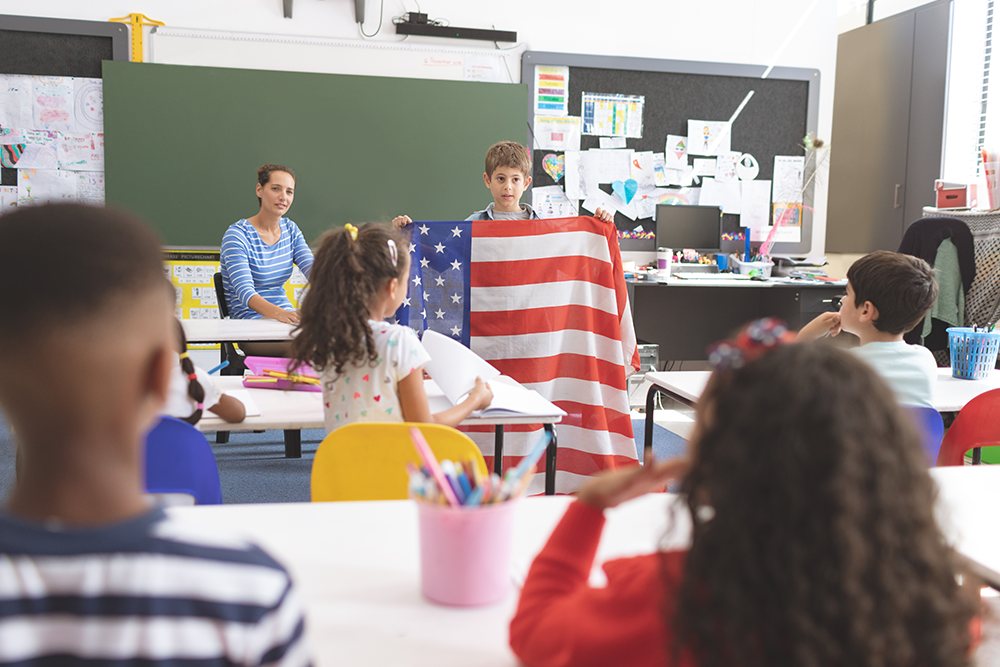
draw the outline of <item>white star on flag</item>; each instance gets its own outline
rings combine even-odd
[[[451,295],[452,303],[456,304],[460,303],[461,299],[461,295],[460,295],[456,293]]]
[[[426,258],[422,258],[420,261],[421,268],[427,268],[429,265],[429,260]]]
[[[423,299],[425,302],[429,300],[429,294],[425,291],[424,290],[422,297],[423,295]]]
[[[429,231],[429,228],[424,224],[423,224],[418,228],[419,230],[421,235],[427,235]]]
[[[416,245],[412,243],[410,243],[409,246],[409,251],[411,254],[415,252],[416,248]]]
[[[444,310],[438,309],[435,313],[437,319],[443,319],[445,314]]]
[[[453,237],[460,237],[462,232],[462,230],[460,227],[456,227],[451,230]]]
[[[461,270],[462,265],[460,261],[458,260],[454,260],[451,264],[451,268],[454,270]]]
[[[437,286],[443,286],[445,282],[445,279],[440,275],[435,278],[435,282]]]
[[[411,299],[408,297],[404,297],[404,306],[409,307],[411,306]]]
[[[452,334],[457,337],[461,335],[461,327],[457,326],[452,327],[451,330]]]
[[[411,282],[416,286],[422,285],[421,284],[421,279],[419,275],[415,275]]]
[[[427,314],[426,309],[422,309],[420,313],[422,318],[426,319]]]
[[[436,253],[444,253],[445,249],[445,246],[441,243],[440,242],[434,246]]]

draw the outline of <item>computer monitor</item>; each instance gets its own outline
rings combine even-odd
[[[658,205],[656,209],[656,247],[666,247],[676,250],[688,248],[704,252],[720,252],[721,242],[722,210],[716,206]]]

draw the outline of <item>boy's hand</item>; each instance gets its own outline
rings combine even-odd
[[[392,226],[397,229],[401,229],[406,226],[412,224],[412,220],[409,216],[405,215],[400,215],[393,218],[391,222]]]
[[[480,377],[477,377],[473,388],[469,394],[469,399],[473,401],[473,410],[479,410],[487,408],[493,400],[493,393],[488,384],[483,381]]]
[[[675,458],[664,461],[654,462],[645,466],[633,466],[607,471],[593,477],[582,486],[577,493],[578,500],[599,510],[608,509],[649,492],[662,490],[669,481],[684,476],[691,465],[687,458]]]
[[[594,217],[604,222],[613,223],[614,219],[614,214],[602,208],[597,208],[594,213]]]
[[[797,333],[797,341],[810,341],[819,339],[828,336],[832,337],[838,335],[841,331],[841,320],[839,312],[826,312],[818,316],[808,323]]]

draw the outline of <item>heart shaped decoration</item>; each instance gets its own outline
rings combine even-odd
[[[565,173],[565,156],[549,153],[544,156],[542,160],[542,166],[544,171],[557,183],[562,179]]]
[[[634,197],[638,190],[638,182],[634,179],[628,179],[626,180],[617,180],[612,183],[612,192],[622,201],[628,205]]]

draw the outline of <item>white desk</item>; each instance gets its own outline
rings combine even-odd
[[[297,458],[301,456],[301,439],[298,433],[301,429],[323,429],[324,425],[322,394],[318,392],[290,391],[244,388],[241,376],[220,376],[212,378],[223,392],[238,390],[249,392],[260,411],[260,415],[250,416],[240,423],[228,423],[208,411],[196,427],[203,432],[268,430],[276,429],[285,430],[286,458]],[[488,416],[474,415],[463,421],[463,425],[487,425],[495,427],[495,471],[501,472],[503,449],[503,426],[519,424],[542,424],[553,435],[546,457],[546,493],[554,493],[557,442],[554,426],[567,414],[549,401],[542,399],[547,407],[545,412],[528,416]],[[452,405],[432,380],[424,382],[432,414],[448,408]]]
[[[188,343],[211,343],[230,342],[234,343],[255,342],[281,342],[291,340],[293,325],[270,319],[181,319]]]
[[[508,648],[507,627],[516,605],[515,590],[498,605],[470,610],[437,606],[425,601],[420,594],[416,510],[408,500],[383,502],[206,506],[169,509],[169,513],[214,532],[239,532],[258,541],[289,568],[305,601],[310,642],[317,665],[380,665],[513,667],[518,663]],[[1000,534],[977,510],[1000,504],[1000,467],[934,469],[931,473],[941,486],[940,515],[946,535],[979,573],[1000,572]],[[675,497],[661,494],[646,496],[611,512],[598,554],[599,560],[654,551],[666,529],[666,504]],[[515,520],[512,578],[520,579],[571,499],[563,496],[523,499]],[[689,529],[686,521],[671,532],[669,547],[684,547]]]
[[[644,445],[646,449],[652,447],[652,434],[654,401],[656,393],[663,393],[687,406],[694,406],[704,389],[710,375],[709,371],[648,372],[645,377],[651,384],[646,401],[645,428]],[[933,401],[935,409],[941,412],[957,412],[976,396],[990,390],[1000,388],[1000,371],[994,370],[988,378],[981,380],[968,380],[953,378],[951,368],[939,368]]]

